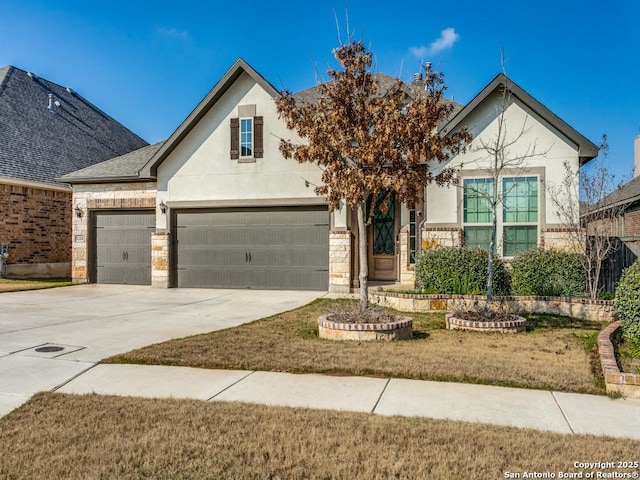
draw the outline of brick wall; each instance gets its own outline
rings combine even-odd
[[[625,229],[624,236],[640,236],[640,207],[635,208],[637,209],[627,211],[625,214]]]
[[[71,258],[71,192],[49,190],[27,186],[4,184],[0,184],[0,242],[9,244],[9,256],[6,263],[11,264],[40,263],[52,263],[69,262]]]

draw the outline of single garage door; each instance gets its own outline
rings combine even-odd
[[[106,212],[95,212],[93,217],[94,273],[93,282],[98,283],[151,285],[151,235],[155,228],[155,213],[151,211],[108,211]]]
[[[208,210],[177,211],[174,218],[175,258],[175,284],[180,287],[328,290],[329,238],[329,214],[326,206],[305,206],[299,207],[231,208]]]

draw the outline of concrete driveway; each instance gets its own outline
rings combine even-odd
[[[189,335],[227,328],[301,306],[320,296],[322,292],[191,289],[154,289],[144,286],[102,285],[91,284],[43,290],[0,294],[0,417],[23,403],[36,392],[54,389],[92,367],[103,358],[147,345]]]

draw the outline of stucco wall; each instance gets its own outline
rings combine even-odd
[[[561,191],[563,196],[561,202],[574,202],[577,216],[577,187],[568,190],[561,185],[567,174],[565,163],[575,172],[578,168],[579,162],[577,146],[535,113],[529,109],[513,96],[505,112],[505,143],[517,140],[506,152],[506,158],[528,157],[518,165],[511,165],[504,171],[503,176],[526,176],[538,178],[539,247],[565,248],[572,238],[567,229],[566,220],[559,214],[553,200],[554,192]],[[474,137],[466,151],[451,160],[450,165],[460,169],[458,186],[444,186],[431,185],[426,188],[425,200],[426,220],[425,229],[461,227],[463,220],[463,197],[462,186],[465,178],[489,177],[491,154],[482,148],[482,144],[489,144],[497,138],[502,97],[495,93],[486,98],[467,118],[465,123]],[[498,213],[498,232],[502,231],[501,209]],[[577,222],[577,217],[572,221]]]
[[[0,183],[0,243],[8,243],[9,255],[5,264],[48,264],[69,262],[71,258],[71,191],[60,189],[53,190],[24,185]]]
[[[243,73],[204,116],[197,125],[158,168],[158,203],[162,200],[172,209],[182,202],[190,202],[188,206],[205,206],[211,201],[252,202],[258,206],[266,199],[289,199],[293,203],[299,199],[307,199],[319,203],[323,201],[314,193],[314,186],[320,184],[320,169],[312,164],[300,164],[294,160],[284,159],[278,150],[279,138],[297,139],[277,116],[275,103],[272,97],[247,74]],[[238,105],[256,105],[256,115],[264,118],[264,155],[250,164],[230,159],[230,119],[238,117]],[[166,228],[165,217],[158,217],[157,228]]]
[[[559,186],[565,176],[564,161],[569,162],[573,171],[577,171],[579,162],[577,147],[540,117],[514,98],[505,113],[507,129],[506,139],[511,140],[518,137],[522,133],[516,145],[509,150],[509,158],[521,155],[535,147],[535,152],[545,154],[526,159],[526,167],[535,169],[528,173],[527,168],[512,173],[524,176],[537,176],[545,181],[551,188]],[[494,94],[481,103],[475,111],[470,114],[465,122],[474,138],[466,152],[455,157],[450,164],[455,167],[461,167],[463,176],[487,177],[485,169],[489,167],[488,154],[480,146],[483,141],[488,143],[497,136],[498,128],[498,114],[501,97]],[[430,224],[458,224],[461,205],[461,189],[455,186],[443,187],[431,185],[426,188],[426,201],[427,219]],[[559,225],[563,221],[557,215],[548,191],[543,185],[539,185],[539,212],[544,212],[544,217],[540,219],[542,224]],[[576,203],[578,198],[572,198]]]

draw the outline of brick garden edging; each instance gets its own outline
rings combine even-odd
[[[560,315],[589,320],[607,322],[613,322],[615,318],[612,301],[604,300],[592,300],[584,298],[562,297],[511,296],[494,297],[494,305],[500,305],[506,312],[524,312]],[[370,291],[369,296],[372,303],[406,312],[448,312],[463,309],[469,309],[481,305],[485,301],[485,296],[459,295],[436,295],[403,293],[377,290],[379,291]]]
[[[322,338],[336,340],[354,340],[359,341],[382,340],[407,340],[412,338],[412,318],[405,316],[394,322],[380,323],[343,323],[330,320],[333,315],[329,314],[318,317],[319,337]]]
[[[621,372],[616,361],[614,349],[611,336],[619,334],[620,322],[616,321],[601,331],[598,336],[598,346],[601,364],[607,392],[618,392],[627,397],[634,398],[640,398],[640,375]]]
[[[446,314],[446,327],[450,330],[466,330],[490,332],[511,333],[521,333],[526,331],[526,319],[517,315],[513,315],[513,320],[497,321],[472,321],[456,317],[453,313]]]

